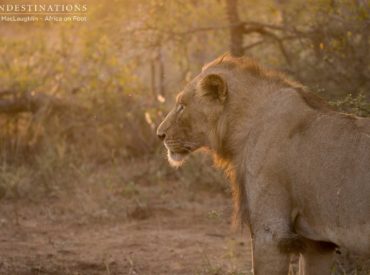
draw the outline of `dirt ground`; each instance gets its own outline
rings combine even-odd
[[[77,191],[74,195],[53,197],[37,201],[8,199],[0,201],[0,274],[82,274],[86,275],[101,274],[250,274],[251,267],[248,231],[233,232],[230,225],[231,201],[223,194],[204,192],[192,192],[178,184],[162,186],[154,186],[147,183],[138,187],[133,193],[140,192],[140,198],[145,198],[144,203],[131,197],[129,200],[114,188],[109,193],[101,189],[91,191],[96,197],[92,197],[84,190]]]
[[[36,183],[19,185],[17,195],[28,194],[17,199],[12,196],[4,196],[0,201],[0,274],[9,275],[33,275],[37,274],[64,275],[140,274],[138,275],[165,274],[233,275],[251,274],[251,253],[248,229],[233,231],[230,223],[232,211],[230,194],[212,186],[206,185],[196,178],[188,175],[184,180],[178,177],[163,175],[163,168],[157,167],[152,168],[146,163],[131,162],[121,168],[121,164],[114,167],[109,165],[105,168],[93,169],[84,168],[78,171],[80,176],[62,186],[54,186],[47,196],[38,194]],[[363,272],[357,272],[356,267],[340,258],[342,262],[333,274],[370,274],[367,267]],[[296,273],[297,263],[296,259],[292,273]]]

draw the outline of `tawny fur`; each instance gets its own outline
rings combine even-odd
[[[363,257],[370,257],[370,181],[370,120],[336,112],[320,98],[309,91],[302,85],[290,79],[283,74],[263,67],[250,58],[235,58],[225,55],[204,66],[201,73],[190,82],[179,95],[175,106],[158,128],[158,135],[164,139],[171,161],[180,164],[188,154],[204,147],[214,155],[215,163],[225,171],[231,180],[234,203],[234,221],[245,221],[250,228],[253,246],[253,263],[255,272],[259,274],[287,274],[290,253],[300,252],[303,256],[302,269],[308,274],[330,274],[334,246],[341,246]],[[322,244],[328,244],[329,248],[322,251]]]

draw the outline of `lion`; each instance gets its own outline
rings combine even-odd
[[[334,251],[338,246],[367,259],[370,255],[370,119],[345,114],[335,111],[319,97],[315,95],[299,83],[293,81],[283,74],[263,67],[250,58],[225,55],[204,66],[202,70],[177,96],[175,105],[157,129],[157,134],[167,148],[169,162],[174,166],[180,166],[189,154],[202,148],[211,153],[218,165],[225,169],[231,180],[236,216],[249,226],[252,243],[254,274],[288,274],[290,254],[300,254],[300,274],[330,274],[333,263]]]

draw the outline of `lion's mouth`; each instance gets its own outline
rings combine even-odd
[[[189,154],[188,152],[184,153],[184,152],[181,153],[168,150],[168,157],[170,164],[177,167],[181,165],[185,159]]]
[[[169,162],[171,165],[172,166],[177,167],[181,166],[186,158],[191,152],[190,150],[173,150],[170,148],[166,146],[167,148],[167,153]]]
[[[188,155],[194,151],[196,149],[189,146],[172,146],[166,142],[164,144],[167,149],[168,154],[168,159],[171,165],[176,167],[181,166],[181,165]]]

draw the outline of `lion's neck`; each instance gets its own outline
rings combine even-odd
[[[246,91],[235,94],[230,99],[229,105],[217,123],[216,130],[212,139],[211,144],[212,149],[216,154],[218,159],[221,159],[225,163],[240,163],[240,158],[246,153],[247,142],[249,134],[258,121],[258,120],[263,112],[264,114],[276,97],[276,103],[282,95],[276,91],[282,88],[262,83],[260,85],[256,85]]]

